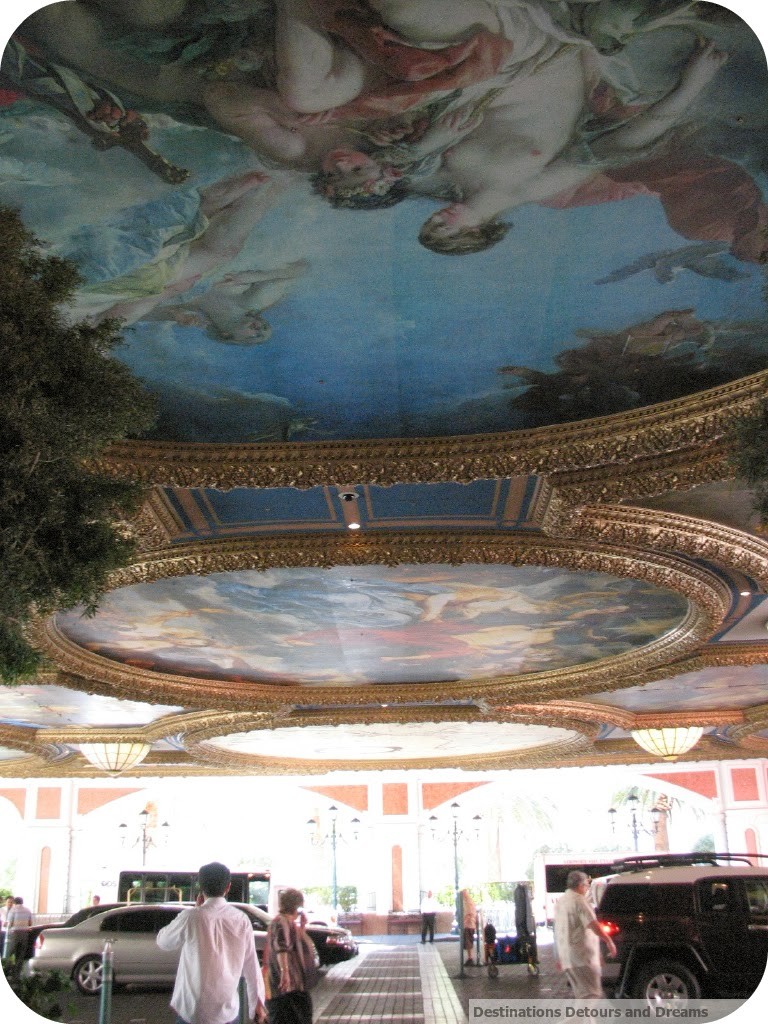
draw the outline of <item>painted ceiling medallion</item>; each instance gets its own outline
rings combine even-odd
[[[209,740],[208,744],[224,751],[285,759],[355,761],[366,760],[387,762],[393,760],[452,757],[456,759],[512,751],[529,750],[547,744],[562,743],[578,734],[565,729],[532,724],[481,722],[475,723],[445,722],[437,729],[427,730],[424,723],[352,725],[329,727],[301,727],[239,733]]]
[[[57,616],[58,627],[68,639],[108,659],[158,672],[211,679],[270,683],[282,686],[328,687],[451,682],[569,668],[635,650],[677,627],[688,611],[688,602],[679,594],[642,581],[540,566],[476,565],[405,565],[278,569],[180,577],[115,590],[105,598],[97,615],[88,619],[70,611]]]

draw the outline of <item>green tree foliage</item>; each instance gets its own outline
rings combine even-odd
[[[73,263],[45,253],[14,210],[0,207],[0,389],[0,453],[0,674],[6,684],[30,676],[40,665],[40,656],[28,644],[23,631],[31,616],[81,604],[93,612],[110,571],[129,562],[134,546],[117,524],[136,510],[142,493],[138,484],[102,475],[93,468],[94,461],[111,442],[146,432],[154,421],[154,404],[137,379],[112,354],[121,341],[118,322],[107,321],[97,326],[71,321],[66,308],[80,279]]]
[[[72,1006],[63,1002],[63,997],[72,992],[74,987],[72,981],[62,972],[57,970],[48,973],[44,976],[22,977],[19,965],[12,959],[3,963],[3,968],[10,988],[19,1000],[40,1016],[50,1020],[62,1020],[65,1016],[71,1016]]]

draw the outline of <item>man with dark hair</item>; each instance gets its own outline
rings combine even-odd
[[[611,937],[603,932],[587,899],[590,881],[589,876],[581,870],[573,870],[568,873],[566,891],[559,899],[555,908],[554,934],[558,963],[568,978],[575,999],[600,999],[604,997],[601,981],[600,940],[604,941],[610,956],[616,956],[616,948]]]
[[[230,870],[222,863],[212,862],[201,867],[198,873],[198,882],[201,892],[195,907],[185,910],[157,933],[157,944],[163,950],[182,950],[171,1003],[177,1015],[177,1024],[233,1024],[239,1018],[238,984],[241,976],[245,979],[248,999],[249,1019],[262,1021],[265,1015],[265,993],[262,975],[257,961],[252,927],[248,916],[224,899],[230,888]]]

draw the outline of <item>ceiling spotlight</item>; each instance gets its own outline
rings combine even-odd
[[[357,530],[361,528],[361,524],[358,522],[351,522],[346,525],[348,525],[348,529],[353,530]]]
[[[347,491],[341,492],[339,494],[340,499],[345,502],[349,502],[356,501],[358,497],[357,493],[352,491]]]
[[[748,597],[751,596],[751,591],[747,590],[744,590],[740,591],[740,596],[744,597]]]

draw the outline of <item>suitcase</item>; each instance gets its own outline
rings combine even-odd
[[[511,964],[520,962],[520,957],[517,939],[515,936],[505,936],[496,939],[496,962],[500,964]]]

